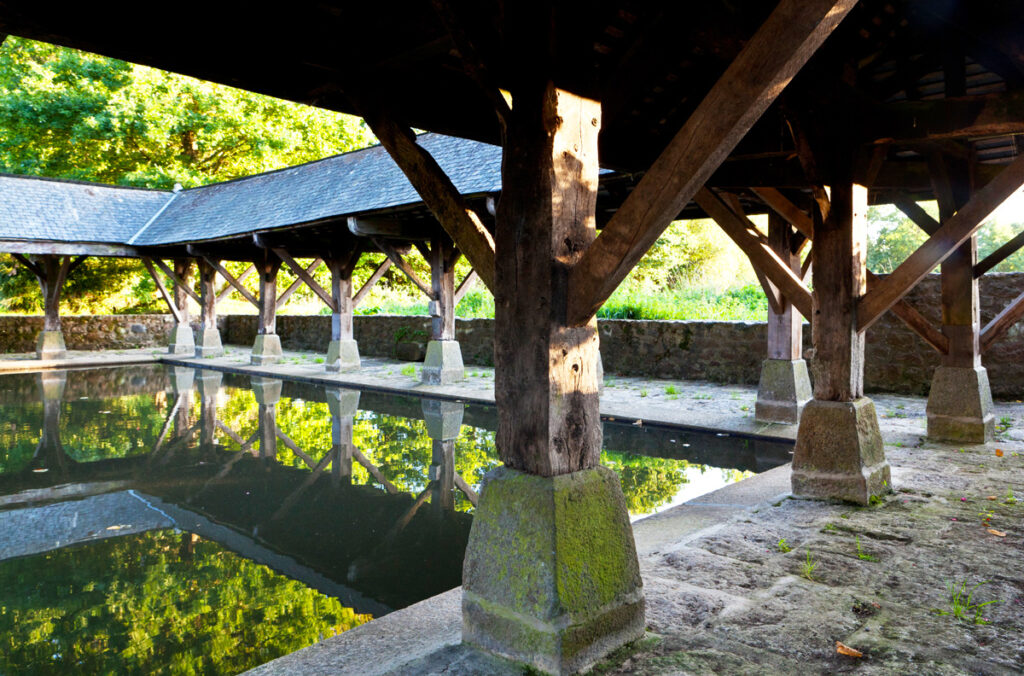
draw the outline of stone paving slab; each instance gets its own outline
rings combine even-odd
[[[158,363],[166,351],[150,348],[120,350],[92,351],[69,350],[66,357],[61,359],[43,360],[37,359],[34,353],[3,354],[0,358],[0,373],[22,372],[130,365],[142,363]]]

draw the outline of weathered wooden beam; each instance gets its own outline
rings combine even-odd
[[[204,260],[220,274],[231,287],[257,308],[259,307],[259,300],[243,286],[239,280],[229,273],[219,261],[206,256],[203,256]]]
[[[276,299],[276,308],[281,308],[300,287],[305,281],[300,277],[292,282]],[[321,258],[315,258],[311,264],[304,270],[310,275],[324,262]]]
[[[176,322],[181,323],[182,317],[178,308],[153,264],[152,260],[147,257],[142,257],[142,261],[156,285],[160,293],[163,298]]]
[[[33,261],[20,253],[12,253],[11,256],[25,267],[38,278],[36,279],[45,277],[45,271]]]
[[[441,227],[423,227],[422,223],[418,225],[396,218],[386,219],[378,218],[374,219],[366,218],[348,217],[347,222],[348,229],[354,236],[369,238],[375,237],[408,241],[428,240],[436,236]]]
[[[284,248],[273,248],[273,250],[301,281],[305,283],[333,312],[335,309],[335,303],[330,293],[323,289],[313,277],[311,273],[298,264],[288,253]],[[317,267],[322,261],[321,259],[317,259]]]
[[[453,242],[445,235],[432,240],[428,258],[431,268],[431,323],[432,327],[431,340],[445,341],[455,339],[455,301],[454,266],[457,259],[457,251]]]
[[[478,276],[475,270],[471,269],[469,273],[464,278],[455,291],[454,300],[454,305],[457,307],[465,295],[475,284],[478,279]]]
[[[236,288],[232,283],[226,282],[224,286],[216,295],[216,302],[219,303],[229,296]],[[255,273],[255,266],[250,263],[246,269],[235,279],[239,284],[250,276]]]
[[[378,282],[392,265],[392,260],[387,256],[378,266],[374,271],[370,277],[353,297],[353,307],[357,307],[362,302],[372,289],[374,285]]]
[[[400,271],[423,293],[429,298],[433,298],[431,287],[418,277],[398,250],[392,245],[384,240],[374,238],[373,241],[385,254]]]
[[[901,299],[889,310],[897,317],[910,329],[941,354],[946,354],[949,349],[949,339],[925,317],[906,301]],[[881,279],[868,269],[867,273],[869,289],[878,284]]]
[[[1015,236],[974,266],[974,270],[973,274],[976,279],[981,277],[993,268],[1018,251],[1024,244],[1024,230]]]
[[[369,97],[361,96],[347,87],[346,95],[416,190],[442,227],[458,245],[488,287],[493,289],[495,257],[494,239],[474,210],[470,208],[455,186],[430,154],[416,142],[415,134],[407,127],[398,123],[389,116]]]
[[[136,258],[141,256],[140,250],[135,247],[122,245],[81,242],[63,242],[48,240],[21,240],[0,238],[0,252],[36,255],[84,255],[102,257],[123,257]]]
[[[932,218],[916,201],[902,197],[894,200],[893,204],[921,229],[929,235],[934,235],[937,230],[941,227],[939,222]]]
[[[861,299],[858,304],[858,330],[869,328],[887,310],[907,293],[926,275],[949,256],[978,230],[991,213],[1024,184],[1024,154],[1018,158],[989,183],[975,193],[968,202],[951,217],[920,247],[912,254],[886,279]]]
[[[781,216],[808,239],[813,240],[814,232],[812,219],[801,209],[778,190],[774,188],[764,187],[755,187],[750,189],[760,197],[765,204]]]
[[[754,271],[756,277],[764,292],[771,311],[776,314],[782,314],[786,302],[784,298],[778,290],[759,268],[755,266]]]
[[[751,127],[855,4],[857,0],[782,0],[728,68],[642,179],[570,274],[570,321],[574,324],[584,323],[613,292],[669,224],[712,175]]]
[[[1024,293],[1019,295],[981,330],[980,345],[982,353],[988,352],[991,346],[1000,340],[1010,328],[1024,317]]]
[[[748,219],[736,213],[716,194],[706,188],[701,190],[694,196],[699,205],[747,255],[755,269],[760,269],[804,317],[810,318],[812,314],[813,300],[810,292],[796,273],[772,249],[767,243],[753,234],[755,229]]]
[[[178,288],[179,288],[198,304],[202,305],[202,300],[186,282],[159,258],[148,259],[157,265],[172,282]]]

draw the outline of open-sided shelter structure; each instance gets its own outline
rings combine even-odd
[[[817,366],[813,397],[803,412],[793,466],[794,494],[862,501],[891,488],[873,404],[863,396],[863,335],[883,313],[892,309],[944,355],[929,404],[930,427],[947,436],[987,434],[985,376],[980,351],[1024,311],[1021,299],[983,330],[978,325],[977,278],[987,267],[977,263],[973,235],[988,214],[1024,183],[1024,159],[1017,158],[1024,62],[1024,3],[956,0],[824,0],[653,2],[295,2],[271,12],[238,12],[235,6],[184,3],[176,11],[194,17],[186,50],[174,24],[129,32],[90,4],[53,12],[48,2],[1,0],[0,31],[46,40],[363,116],[440,224],[496,296],[498,447],[507,468],[488,478],[475,519],[464,574],[464,640],[554,672],[577,670],[643,630],[643,597],[624,504],[616,481],[597,466],[600,443],[595,312],[673,218],[693,203],[723,226],[760,271],[779,315],[790,305],[812,322]],[[492,227],[409,130],[413,127],[492,142],[503,148],[501,193]],[[930,238],[889,277],[875,283],[865,268],[865,208],[871,196],[901,204]],[[932,327],[901,299],[937,265],[943,266],[943,327]],[[599,165],[641,175],[602,230],[596,234]],[[796,320],[774,322],[773,356],[796,371]],[[777,215],[766,239],[745,217],[756,202]],[[815,289],[809,290],[796,254],[810,240]],[[926,218],[912,200],[937,197],[941,218]],[[106,9],[130,17],[131,4],[112,1]]]

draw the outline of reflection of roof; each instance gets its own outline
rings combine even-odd
[[[155,246],[206,240],[421,203],[419,195],[380,145],[293,167],[173,193],[22,176],[0,175],[0,239],[93,242]],[[435,134],[420,135],[418,142],[433,156],[462,194],[480,194],[500,190],[501,148],[483,143]]]

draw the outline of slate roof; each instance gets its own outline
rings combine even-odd
[[[0,175],[0,238],[68,242],[124,243],[143,227],[170,197],[170,192],[108,186],[104,185],[33,177]]]
[[[376,146],[289,168],[173,193],[28,177],[0,176],[0,239],[33,239],[155,246],[206,240],[421,203],[420,197],[382,146]],[[501,148],[483,143],[435,134],[422,134],[417,141],[432,155],[463,195],[500,191]]]

